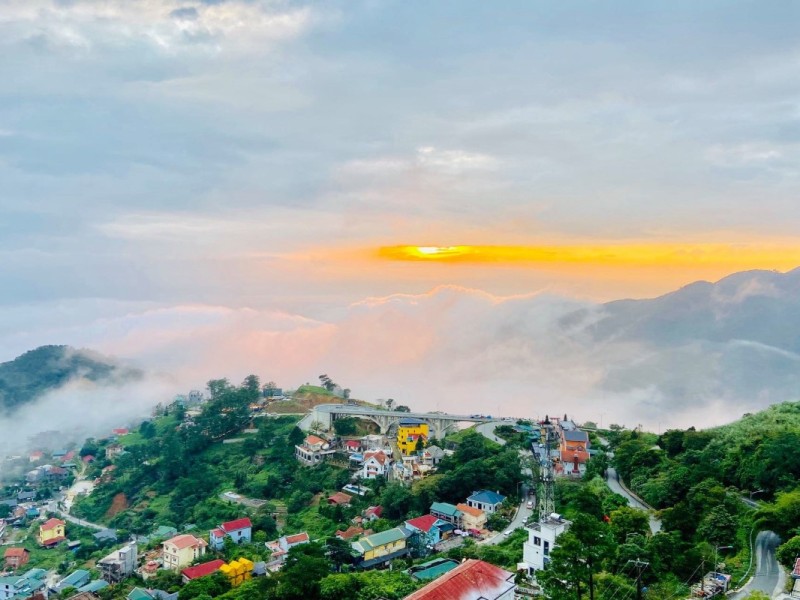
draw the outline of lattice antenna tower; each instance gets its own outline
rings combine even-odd
[[[554,484],[555,478],[554,467],[551,455],[551,450],[555,441],[555,434],[553,425],[548,416],[546,415],[543,426],[545,436],[544,441],[545,460],[540,469],[540,487],[541,491],[538,505],[539,509],[539,517],[543,520],[548,518],[551,514],[555,512],[555,497]]]

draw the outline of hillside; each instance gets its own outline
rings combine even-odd
[[[143,374],[137,370],[115,364],[109,358],[87,350],[80,350],[61,345],[48,345],[27,352],[11,361],[0,364],[0,413],[10,413],[49,391],[59,388],[71,380],[80,378],[95,382],[108,381],[120,381],[140,378]]]

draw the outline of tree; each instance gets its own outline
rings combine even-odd
[[[400,412],[407,412],[405,413],[411,412],[410,408],[408,406],[404,405],[398,405],[395,407],[395,411]]]
[[[711,509],[702,520],[697,530],[698,536],[712,544],[716,544],[731,543],[735,540],[737,524],[736,520],[724,506],[718,506]]]
[[[150,421],[143,421],[139,428],[139,432],[143,438],[148,439],[152,439],[157,433],[155,425]]]
[[[302,600],[319,597],[321,580],[330,573],[331,563],[325,556],[324,548],[319,543],[310,543],[290,548],[288,555],[277,590],[277,597],[281,600]]]
[[[337,384],[333,382],[331,378],[326,374],[321,374],[319,378],[321,386],[325,388],[328,392],[332,392],[336,387]]]
[[[335,420],[333,423],[334,430],[338,436],[351,436],[357,434],[357,419],[353,417],[344,417]]]
[[[316,420],[312,421],[309,427],[312,432],[318,433],[324,430],[325,428],[324,424],[320,421],[319,420]]]
[[[628,535],[637,534],[644,536],[650,534],[649,521],[649,517],[647,513],[641,510],[629,507],[621,507],[611,513],[610,518],[611,529],[615,538],[619,544],[625,543]]]
[[[413,497],[411,492],[408,487],[400,483],[389,483],[383,490],[381,494],[381,504],[383,507],[383,513],[387,518],[394,519],[401,519],[405,518],[412,504]]]
[[[385,401],[386,408],[391,411],[393,406],[395,402],[395,400],[391,398],[390,398]]]
[[[344,388],[342,391],[342,395],[345,400],[347,400],[349,399],[351,394],[351,390],[348,388]]]
[[[777,558],[782,565],[791,571],[794,567],[796,558],[800,556],[800,536],[795,536],[790,539],[778,547],[777,552]]]
[[[547,598],[554,600],[567,600],[571,598],[582,600],[582,584],[589,579],[589,569],[584,558],[584,545],[576,536],[574,532],[570,529],[559,536],[557,545],[551,550],[549,567],[542,572],[538,578]]]
[[[204,595],[213,598],[222,594],[229,590],[231,586],[229,578],[222,573],[218,571],[209,575],[191,580],[179,590],[179,600],[190,600],[199,598]]]
[[[336,570],[340,571],[343,566],[352,562],[351,551],[351,547],[349,543],[337,537],[329,537],[326,541],[325,549],[326,551],[326,555],[333,565]]]

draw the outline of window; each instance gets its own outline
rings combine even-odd
[[[535,536],[534,539],[534,545],[537,546],[541,546],[541,538]]]
[[[544,555],[547,556],[549,555],[550,545],[548,541],[544,541],[543,552]]]

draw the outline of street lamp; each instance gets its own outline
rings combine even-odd
[[[735,547],[730,545],[726,546],[719,546],[715,545],[715,554],[714,567],[714,571],[713,571],[715,576],[717,575],[718,557],[718,551],[721,550],[732,549]]]

